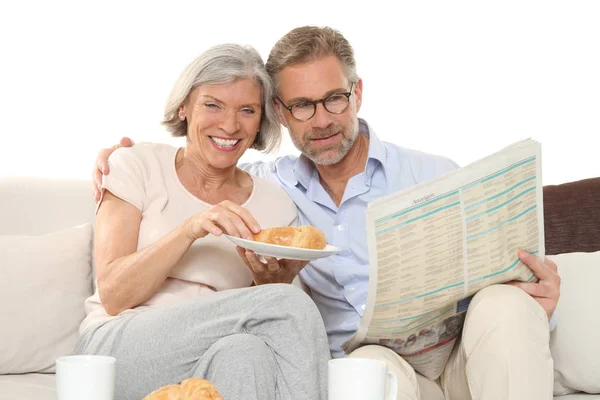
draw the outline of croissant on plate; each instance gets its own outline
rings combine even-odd
[[[320,230],[312,226],[301,226],[299,227],[288,226],[284,227],[279,227],[263,229],[258,233],[253,236],[255,241],[277,245],[310,249],[321,250],[325,248],[327,244],[325,236]]]
[[[209,381],[199,378],[191,378],[184,380],[179,384],[175,384],[164,386],[154,391],[142,399],[145,400],[223,400],[215,386]]]

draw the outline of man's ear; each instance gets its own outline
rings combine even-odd
[[[287,128],[287,123],[284,118],[282,112],[283,114],[283,110],[281,105],[277,99],[273,99],[274,107],[278,118],[280,122],[283,126]]]
[[[356,106],[356,110],[358,114],[359,109],[360,110],[362,102],[363,84],[362,79],[359,78],[359,79],[354,86],[354,91],[353,95],[355,96]]]

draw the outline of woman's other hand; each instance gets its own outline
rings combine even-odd
[[[254,283],[257,285],[272,283],[286,283],[291,284],[300,271],[308,264],[308,261],[282,259],[278,260],[273,257],[264,257],[266,263],[261,262],[253,251],[236,246],[236,250],[246,265],[250,270],[253,276]]]

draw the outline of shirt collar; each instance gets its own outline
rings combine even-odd
[[[360,129],[361,132],[369,137],[368,160],[365,169],[365,178],[367,185],[369,182],[378,163],[382,168],[385,175],[386,172],[386,167],[387,151],[384,143],[380,141],[378,137],[368,123],[363,119],[359,119]]]
[[[381,165],[385,174],[386,158],[386,148],[383,142],[380,141],[374,131],[364,119],[359,118],[359,131],[363,134],[369,137],[369,141],[368,158],[365,170],[365,174],[366,184],[370,180],[377,165]],[[300,155],[296,161],[293,168],[293,174],[286,174],[285,181],[289,184],[293,186],[299,183],[307,190],[311,181],[318,178],[318,172],[314,166],[313,162],[309,160],[306,156]]]

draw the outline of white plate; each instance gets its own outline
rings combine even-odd
[[[224,235],[235,244],[243,248],[254,251],[257,254],[265,256],[270,256],[282,259],[299,260],[304,260],[309,261],[330,256],[338,253],[341,249],[334,246],[328,245],[322,250],[307,249],[270,244]]]

